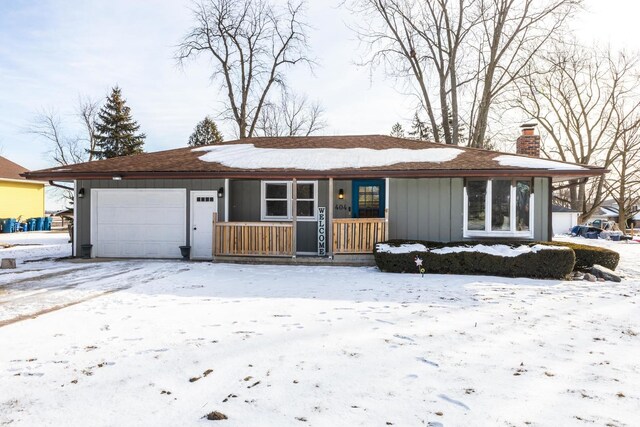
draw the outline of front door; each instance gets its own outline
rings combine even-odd
[[[356,180],[352,181],[353,185],[352,191],[353,197],[352,206],[353,204],[353,218],[383,218],[385,206],[385,181],[381,179],[379,180]]]
[[[213,250],[212,246],[213,232],[213,215],[217,210],[217,191],[191,191],[191,258],[198,259],[211,259]]]

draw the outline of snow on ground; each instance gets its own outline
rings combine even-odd
[[[374,268],[237,265],[171,261],[59,262],[64,268],[77,270],[5,285],[13,299],[0,299],[0,311],[9,303],[16,311],[32,312],[34,301],[21,302],[20,285],[27,294],[34,286],[68,282],[71,289],[90,298],[81,303],[0,327],[0,424],[85,426],[117,425],[332,426],[461,426],[530,425],[535,426],[636,425],[640,411],[640,340],[638,244],[596,242],[620,250],[627,279],[621,283],[569,282],[483,277],[380,273]],[[217,410],[229,416],[226,421],[208,421],[200,417]],[[106,289],[122,290],[90,297]]]
[[[19,265],[25,260],[32,260],[52,257],[57,258],[71,255],[71,245],[68,232],[39,232],[0,233],[0,258],[16,258]],[[5,249],[2,244],[14,245]]]

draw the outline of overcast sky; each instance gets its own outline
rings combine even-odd
[[[222,95],[209,79],[208,62],[201,60],[180,70],[173,59],[176,45],[190,24],[190,0],[0,0],[0,154],[30,169],[36,169],[51,166],[45,142],[24,132],[31,119],[41,108],[57,108],[72,134],[75,121],[74,112],[79,94],[103,99],[114,84],[120,85],[134,116],[147,136],[145,151],[154,151],[184,146],[196,123],[208,114],[215,115],[221,108]],[[329,125],[323,132],[327,134],[359,134],[388,133],[393,123],[410,119],[416,102],[398,92],[391,81],[375,74],[371,82],[369,70],[355,65],[359,50],[357,41],[346,25],[352,18],[348,12],[338,7],[340,0],[309,0],[307,18],[313,28],[310,34],[312,53],[319,64],[313,74],[303,67],[290,74],[289,82],[295,90],[321,102],[326,112],[325,118]],[[588,0],[589,11],[581,15],[575,27],[579,37],[640,49],[640,32],[637,20],[640,8],[636,0]],[[233,136],[229,124],[220,127],[228,140]]]

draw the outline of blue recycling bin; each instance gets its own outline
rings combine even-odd
[[[48,216],[49,217],[44,217],[44,229],[45,231],[49,231],[51,230],[52,222],[52,217]]]
[[[36,218],[36,230],[38,231],[42,231],[44,228],[44,218],[42,217],[38,218]]]
[[[34,218],[30,218],[32,219],[27,220],[28,226],[28,230],[31,231],[35,231],[36,229],[36,219]]]
[[[8,219],[4,219],[2,227],[2,233],[11,233],[14,231],[15,225],[15,219],[11,218],[6,218]]]

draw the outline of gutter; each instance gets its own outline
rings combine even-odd
[[[74,188],[59,184],[55,183],[53,180],[49,180],[49,185],[53,186],[54,187],[60,188],[65,190],[74,191]]]
[[[230,171],[149,171],[124,172],[120,171],[98,172],[66,172],[57,173],[53,171],[49,173],[43,172],[27,173],[28,177],[49,179],[52,185],[60,186],[51,182],[55,179],[112,179],[116,177],[123,179],[152,179],[157,178],[190,179],[194,178],[245,179],[270,179],[311,178],[316,179],[339,178],[345,179],[362,178],[380,178],[393,177],[397,178],[464,177],[561,177],[565,179],[575,179],[584,177],[597,176],[607,173],[607,169],[599,168],[597,169],[571,170],[528,169],[513,169],[453,170],[449,169],[431,170],[389,170],[385,171],[375,170],[339,171],[307,171],[303,170],[271,171],[260,170]]]

